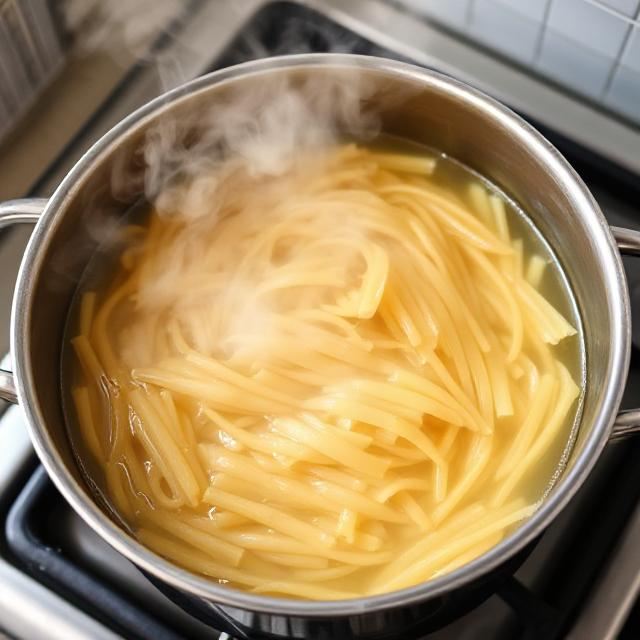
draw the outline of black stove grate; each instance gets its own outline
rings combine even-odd
[[[630,512],[640,499],[640,444],[637,440],[609,447],[589,481],[573,502],[569,513],[562,516],[570,525],[554,524],[520,571],[506,582],[492,600],[500,599],[499,614],[483,627],[486,636],[498,639],[554,640],[564,637],[568,631]],[[95,559],[87,558],[59,531],[61,520],[77,519],[40,466],[24,487],[11,509],[6,524],[7,543],[16,561],[37,578],[126,638],[162,640],[182,638],[211,638],[211,630],[168,607],[147,598],[148,592],[131,593],[123,590],[122,582],[108,572],[98,569]],[[339,51],[401,58],[390,51],[382,49],[314,10],[292,2],[275,2],[258,11],[209,69],[213,70],[260,57],[307,52]],[[638,190],[613,165],[553,133],[545,130],[546,135],[564,152],[592,186],[611,185],[613,179],[618,196],[630,202],[639,202]],[[632,384],[627,393],[632,397],[640,398],[640,363],[637,352],[632,359]],[[113,92],[120,94],[136,79],[135,68]],[[544,563],[543,575],[531,569]],[[469,618],[485,607],[481,605]]]
[[[55,540],[56,523],[51,514],[59,514],[63,499],[50,480],[43,467],[39,466],[25,486],[10,510],[6,525],[6,534],[9,547],[16,557],[32,575],[83,610],[125,637],[138,640],[179,640],[184,637],[179,631],[173,629],[152,613],[123,595],[116,586],[106,582],[68,556]]]

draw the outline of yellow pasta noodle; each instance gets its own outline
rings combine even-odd
[[[305,157],[280,175],[256,176],[232,159],[199,178],[216,186],[210,215],[196,216],[176,205],[172,211],[151,207],[147,221],[119,229],[117,270],[105,280],[83,283],[69,328],[70,428],[77,453],[101,471],[98,483],[118,514],[143,544],[174,563],[226,586],[274,596],[331,600],[384,593],[443,575],[487,552],[533,512],[551,481],[577,414],[581,390],[579,321],[555,261],[508,199],[450,159],[406,148],[386,149],[345,144]]]

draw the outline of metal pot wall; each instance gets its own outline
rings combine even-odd
[[[200,617],[239,635],[305,638],[396,637],[418,625],[434,626],[446,620],[455,608],[472,606],[489,593],[501,575],[511,570],[528,545],[549,525],[580,487],[609,439],[638,429],[640,411],[618,413],[628,367],[631,325],[627,288],[619,251],[640,255],[640,233],[610,228],[584,183],[552,145],[524,121],[499,103],[459,82],[424,69],[385,59],[333,54],[282,57],[247,63],[199,78],[149,103],[118,124],[81,158],[49,200],[11,201],[0,206],[0,227],[20,222],[37,223],[21,265],[12,309],[11,344],[14,373],[0,372],[0,397],[21,403],[34,446],[55,484],[80,516],[104,539],[144,571],[173,598]],[[61,403],[60,363],[64,325],[79,278],[101,242],[88,222],[98,216],[102,222],[120,218],[141,198],[144,169],[141,152],[147,129],[164,119],[179,120],[224,98],[231,91],[283,75],[295,82],[316,73],[353,77],[354,70],[377,89],[369,99],[379,112],[384,132],[397,135],[440,149],[479,171],[521,204],[556,252],[573,290],[583,321],[586,361],[586,389],[578,435],[564,473],[535,514],[489,552],[449,574],[401,591],[367,598],[330,602],[292,600],[261,596],[230,589],[183,570],[146,549],[114,522],[94,500],[70,449]],[[110,179],[115,168],[123,170],[130,172],[132,188],[125,194],[111,192]],[[379,95],[403,97],[375,102]]]

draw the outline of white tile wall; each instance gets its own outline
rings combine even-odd
[[[640,72],[640,27],[635,27],[632,32],[629,38],[622,57],[622,64],[627,67],[635,71]]]
[[[467,37],[495,50],[505,56],[531,68],[576,92],[580,93],[640,124],[640,25],[633,26],[640,18],[640,0],[598,0],[595,4],[589,0],[395,0],[430,18],[461,32]],[[599,3],[623,14],[626,18],[606,10]]]
[[[616,58],[621,50],[630,25],[618,17],[609,13],[601,8],[582,0],[553,0],[548,23],[549,28],[589,49],[593,50],[611,58]]]
[[[532,63],[534,59],[538,40],[542,30],[542,17],[538,20],[534,20],[514,10],[512,2],[505,2],[501,0],[475,0],[472,6],[468,28],[468,32],[474,39],[508,55],[512,58],[524,63]],[[522,5],[526,3],[517,3]]]
[[[609,106],[635,121],[640,123],[640,74],[630,69],[623,66],[619,66],[616,72],[604,102]]]
[[[607,79],[614,66],[614,61],[579,44],[554,31],[547,30],[544,35],[538,63],[538,69],[545,74],[570,88],[594,98],[600,97],[605,87]]]

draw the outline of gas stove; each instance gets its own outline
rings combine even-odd
[[[343,51],[403,59],[456,76],[503,100],[541,129],[568,158],[589,185],[611,223],[640,229],[640,131],[462,39],[388,2],[369,0],[309,2],[272,2],[245,0],[241,3],[219,2],[191,2],[144,58],[118,74],[113,85],[59,145],[23,191],[12,195],[47,195],[88,146],[119,119],[171,85],[153,60],[170,59],[181,80],[257,57],[312,51]],[[189,616],[155,589],[133,565],[99,539],[67,505],[38,463],[29,442],[19,407],[8,407],[0,419],[0,629],[17,638],[82,639],[118,638],[161,639],[226,637]],[[640,464],[640,438],[610,444],[584,487],[542,538],[524,565],[486,603],[439,631],[423,637],[439,640],[473,638],[636,638],[640,633]],[[634,346],[624,406],[640,405],[640,351]],[[626,263],[635,311],[640,309],[640,263]],[[0,254],[18,254],[23,237],[0,237]]]

